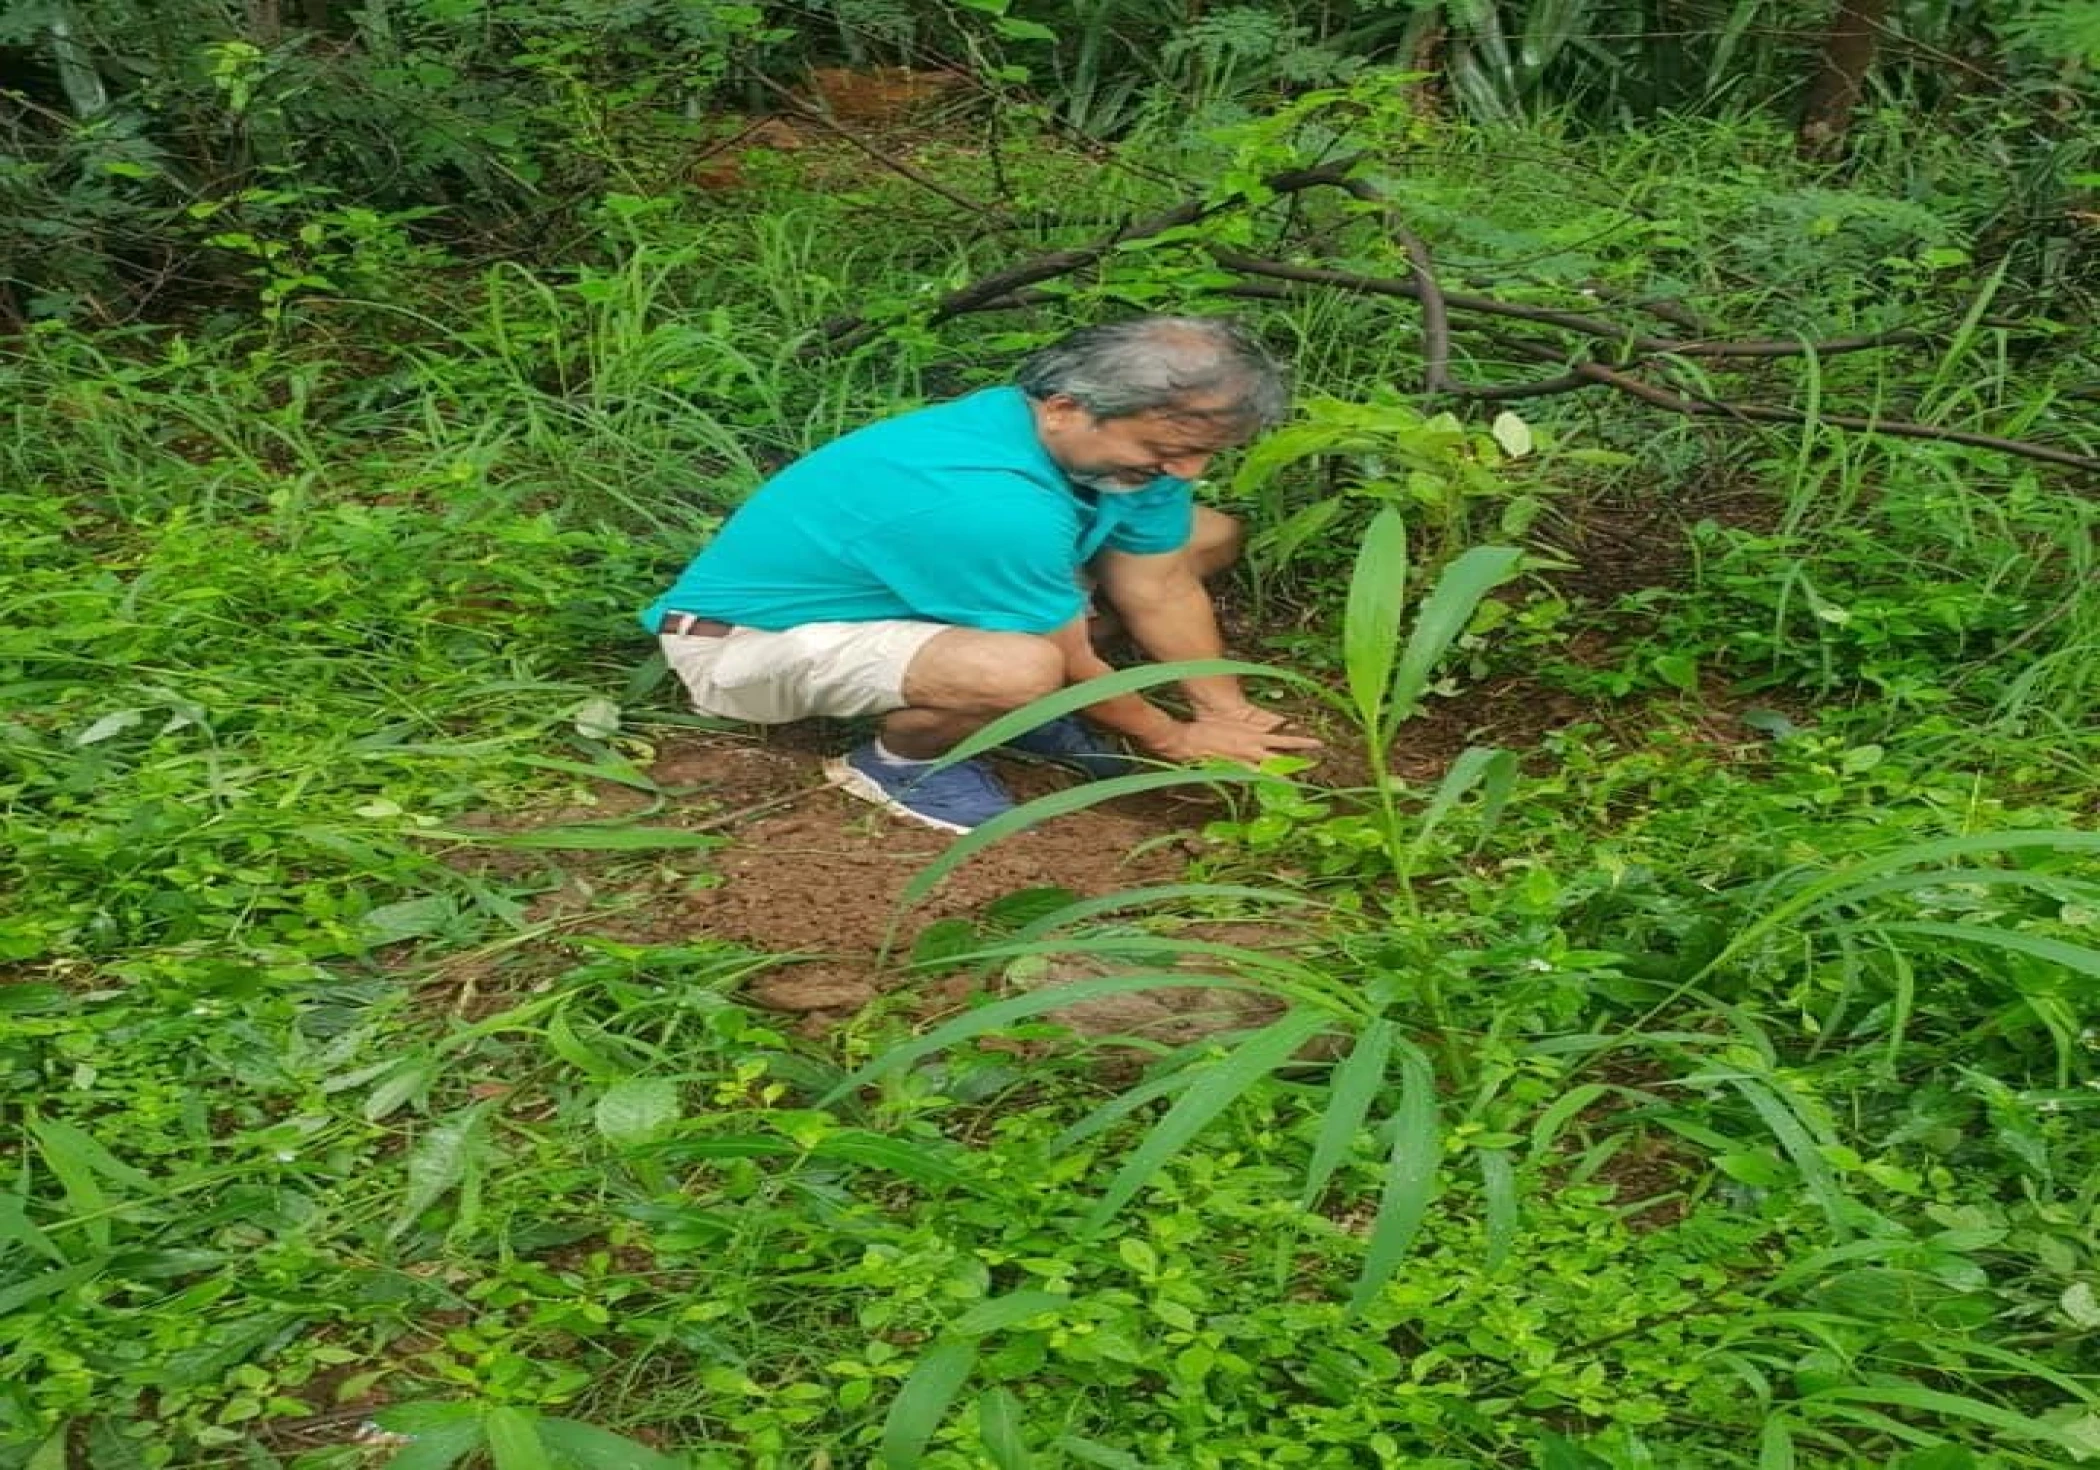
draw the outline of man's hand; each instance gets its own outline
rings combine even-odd
[[[1248,712],[1260,721],[1218,717],[1207,712],[1188,722],[1178,722],[1146,745],[1150,753],[1170,761],[1191,761],[1215,757],[1251,765],[1275,755],[1321,749],[1321,742],[1311,737],[1281,733],[1275,728],[1284,722],[1270,712],[1248,705]]]
[[[1244,725],[1258,731],[1276,731],[1288,722],[1288,717],[1277,711],[1263,708],[1243,699],[1233,702],[1207,702],[1195,706],[1194,717],[1198,722],[1214,722]]]

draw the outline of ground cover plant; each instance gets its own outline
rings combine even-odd
[[[553,21],[532,30],[537,114],[592,142],[551,255],[493,259],[404,212],[368,217],[301,179],[211,225],[224,266],[170,321],[119,326],[54,298],[5,344],[0,682],[0,1099],[0,1465],[121,1467],[1516,1466],[2064,1466],[2100,1457],[2100,1185],[2093,503],[2077,467],[1944,436],[1983,435],[2090,459],[2090,286],[2071,221],[2006,236],[2007,209],[2062,195],[2009,168],[2017,125],[1950,133],[1876,113],[1848,178],[1797,161],[1787,129],[1751,111],[1601,134],[1549,113],[1514,131],[1424,114],[1390,76],[1262,103],[1251,50],[1214,24],[1164,60],[1198,74],[1213,127],[1140,131],[1114,156],[1041,135],[1000,155],[949,123],[888,138],[910,173],[876,169],[841,139],[750,155],[736,190],[685,192],[620,152],[654,82],[598,111]],[[1041,799],[1054,828],[1137,810],[1156,882],[1111,853],[926,922],[944,891],[1034,839],[1002,827],[929,856],[863,824],[895,918],[818,1025],[757,1003],[802,946],[711,924],[741,883],[743,910],[847,904],[807,888],[853,821],[819,791],[754,787],[666,688],[631,611],[769,468],[855,423],[981,382],[1068,322],[1137,308],[1245,311],[1298,365],[1301,417],[1211,489],[1257,532],[1236,604],[1250,674],[1335,735],[1328,761],[1253,772],[1155,772]],[[1468,276],[1505,303],[1564,316],[1647,312],[1677,343],[1920,332],[1885,351],[1617,356],[1528,325],[1466,326]],[[1582,364],[1783,418],[1682,413],[1614,390],[1491,396]],[[1547,71],[1523,72],[1475,14],[1469,91],[1530,113]],[[1223,1018],[1169,1030],[1085,1007],[1172,994],[1211,997]],[[1113,7],[1097,7],[1090,107],[1111,109]],[[1055,219],[971,225],[926,184]],[[262,58],[224,52],[212,83],[253,111]],[[1424,276],[1453,285],[1449,341],[1422,326]],[[1103,231],[1195,201],[1194,216],[1096,248]],[[1049,251],[1073,267],[971,293]],[[1861,431],[1860,416],[1945,432],[1905,439]],[[421,43],[467,15],[423,6]]]

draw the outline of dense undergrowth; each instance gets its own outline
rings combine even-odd
[[[320,292],[266,251],[253,308],[127,331],[36,325],[6,348],[0,856],[0,1072],[14,1153],[0,1239],[0,1464],[174,1466],[816,1466],[2057,1466],[2100,1456],[2100,1091],[2096,1091],[2095,504],[2068,475],[1957,446],[1850,436],[1817,422],[1745,436],[1574,398],[1462,427],[1415,412],[1413,318],[1351,297],[1249,308],[1296,361],[1311,440],[1219,488],[1262,532],[1244,598],[1277,633],[1247,655],[1316,679],[1383,752],[1425,705],[1515,671],[1588,700],[1595,714],[1518,757],[1468,751],[1440,784],[1329,790],[1315,768],[1241,782],[1190,885],[949,932],[928,964],[980,969],[986,1004],[915,1040],[878,1010],[821,1043],[784,1036],[736,994],[764,958],[708,941],[644,947],[525,917],[575,847],[704,871],[709,836],[661,794],[646,816],[491,836],[483,816],[589,803],[594,781],[636,786],[681,721],[630,615],[766,469],[855,422],[981,381],[1071,318],[1141,306],[1219,309],[1214,272],[1174,240],[1113,259],[1052,309],[919,326],[927,295],[1044,244],[919,224],[926,198],[819,152],[727,199],[607,196],[586,259],[466,270],[384,220],[329,268],[361,289]],[[1920,351],[1762,367],[1766,396],[1865,395],[1933,423],[2094,439],[2067,394],[2094,372],[2075,318],[2026,334],[1968,308],[2015,289],[1980,253],[1984,163],[1945,138],[1904,138],[1848,190],[1800,173],[1759,124],[1678,122],[1615,139],[1413,132],[1388,188],[1452,270],[1497,270],[1545,301],[1622,289],[1671,295],[1737,333],[1828,335],[1951,315],[1961,328]],[[1109,957],[1104,989],[1225,980],[1274,997],[1259,1027],[1103,1068],[1001,975],[1060,951]],[[1718,482],[1732,511],[1691,524],[1683,577],[1615,600],[1587,594],[1567,552],[1588,511]],[[1116,215],[1166,192],[1044,148],[1018,186]],[[1385,260],[1364,216],[1278,209],[1218,226]],[[1256,914],[1291,937],[1285,953],[1189,940],[1172,921]],[[805,351],[819,322],[855,310],[888,328],[843,356]],[[466,998],[489,957],[531,948],[539,986]],[[1290,140],[1260,128],[1186,157],[1271,167]],[[539,857],[498,868],[457,860],[493,840]],[[983,159],[933,150],[928,165],[975,184]],[[1045,1042],[1037,1056],[970,1044],[986,1031]]]

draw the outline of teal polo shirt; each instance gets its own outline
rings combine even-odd
[[[985,390],[866,427],[814,451],[760,486],[640,619],[651,630],[672,610],[769,631],[813,622],[915,619],[986,630],[1046,633],[1077,617],[1085,605],[1077,574],[1103,548],[1146,555],[1179,549],[1189,539],[1193,514],[1189,483],[1165,476],[1136,491],[1108,494],[1073,484],[1037,439],[1031,406],[1020,389],[1010,386]]]

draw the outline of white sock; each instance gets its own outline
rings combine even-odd
[[[909,766],[930,764],[930,760],[900,756],[889,749],[878,736],[872,741],[872,749],[877,760],[884,764],[896,766]]]

